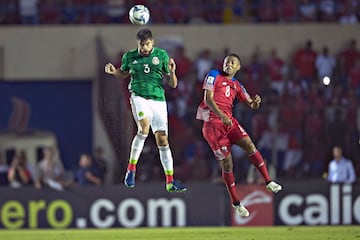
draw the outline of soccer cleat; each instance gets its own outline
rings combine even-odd
[[[235,209],[239,216],[243,217],[247,217],[249,216],[249,212],[241,203],[237,205],[232,205],[234,209]]]
[[[135,172],[130,170],[129,169],[126,173],[125,177],[124,182],[127,187],[132,188],[135,186]]]
[[[276,193],[281,190],[282,190],[282,186],[278,184],[273,181],[270,181],[266,186],[267,190],[271,191],[275,193]]]
[[[169,192],[183,192],[187,191],[187,188],[178,182],[177,181],[173,181],[171,182],[166,184],[166,190]]]

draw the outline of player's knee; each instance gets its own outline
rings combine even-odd
[[[145,135],[148,135],[150,130],[150,125],[146,124],[142,124],[138,126],[138,132]]]
[[[157,146],[161,147],[168,146],[169,144],[167,136],[157,136],[156,139]]]
[[[166,140],[160,139],[162,140],[157,141],[157,146],[160,147],[164,147],[169,145],[168,141]]]
[[[226,158],[222,160],[221,161],[222,170],[225,172],[229,172],[233,170],[233,164],[231,158]]]
[[[249,154],[254,153],[256,151],[256,147],[254,143],[250,140],[250,142],[249,140],[245,146],[245,151]]]

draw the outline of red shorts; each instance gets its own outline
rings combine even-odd
[[[236,143],[241,139],[249,136],[248,134],[235,118],[232,118],[232,126],[226,125],[220,122],[204,122],[202,130],[203,135],[210,147],[214,153],[216,159],[221,160],[228,156],[231,152],[231,146]]]

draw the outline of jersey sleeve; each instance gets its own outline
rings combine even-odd
[[[246,102],[247,98],[250,98],[250,96],[245,88],[242,84],[237,81],[237,83],[239,87],[236,89],[240,89],[237,91],[236,98],[240,101]]]
[[[204,80],[203,87],[204,90],[207,90],[214,91],[215,87],[215,82],[216,78],[219,74],[219,71],[215,70],[211,70],[206,76]]]
[[[129,67],[129,60],[128,53],[125,53],[122,58],[122,62],[121,67],[120,66],[121,71],[125,72],[129,72],[130,68]]]
[[[168,67],[169,61],[169,56],[165,50],[163,50],[163,52],[161,60],[163,65],[162,68],[163,73],[168,74],[170,74],[169,65]]]

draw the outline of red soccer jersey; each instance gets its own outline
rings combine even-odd
[[[249,96],[246,90],[243,85],[238,82],[235,78],[230,79],[221,74],[220,70],[211,70],[205,79],[203,85],[203,89],[213,91],[214,93],[213,99],[221,111],[225,114],[230,118],[232,117],[233,103],[236,97],[240,101],[245,101]],[[196,119],[202,120],[206,122],[221,122],[221,118],[212,111],[209,108],[203,100],[198,108]]]

